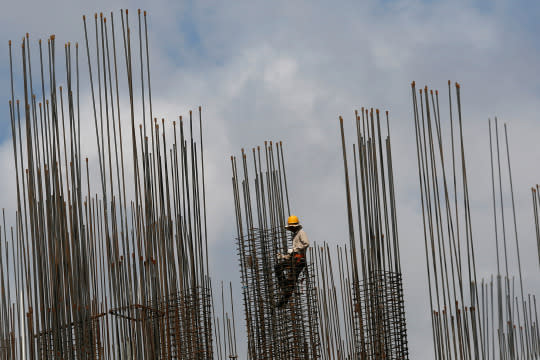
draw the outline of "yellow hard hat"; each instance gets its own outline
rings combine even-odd
[[[291,215],[290,217],[289,215],[288,222],[286,228],[295,227],[299,225],[299,221],[297,216],[293,215]]]

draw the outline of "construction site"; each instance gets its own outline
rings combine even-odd
[[[423,346],[438,360],[463,359],[540,359],[540,336],[537,300],[540,259],[540,186],[531,182],[527,204],[515,202],[509,126],[494,116],[483,123],[488,131],[473,135],[460,82],[437,82],[441,89],[404,82],[409,113],[398,116],[415,131],[411,139],[395,129],[392,109],[372,107],[346,108],[328,120],[336,132],[325,135],[324,143],[336,150],[340,181],[317,190],[335,193],[342,221],[326,225],[336,232],[335,238],[323,238],[309,228],[310,220],[298,210],[308,207],[297,194],[303,184],[290,180],[312,175],[302,173],[286,140],[273,139],[252,143],[266,134],[249,137],[231,153],[218,152],[205,134],[219,125],[205,110],[213,104],[179,105],[174,118],[162,117],[159,85],[151,75],[163,63],[152,54],[150,16],[145,10],[124,10],[80,16],[81,38],[67,39],[72,34],[56,34],[38,40],[27,32],[7,44],[8,79],[1,84],[9,94],[2,118],[9,119],[8,150],[11,167],[3,171],[14,203],[4,204],[0,232],[0,359],[107,359],[396,360],[415,359],[410,349],[421,317],[429,324]],[[486,195],[486,221],[475,215],[469,154],[479,150],[468,141],[472,136],[490,139],[482,190]],[[420,221],[413,224],[403,218],[397,183],[411,177],[413,182],[409,196]],[[228,189],[226,209],[217,215],[232,226],[216,240],[214,209],[222,200],[216,193],[217,182]],[[404,142],[415,148],[410,174],[400,173]],[[421,270],[410,277],[404,269],[408,263],[419,263]],[[215,271],[220,261],[231,261],[230,273]],[[228,173],[216,173],[215,158],[227,165]],[[490,236],[479,236],[475,229],[488,223]],[[412,238],[403,228],[414,226],[423,237]],[[409,312],[411,302],[421,303],[423,314]],[[516,221],[519,206],[526,207],[528,217]],[[534,236],[522,236],[521,226],[534,229]],[[410,255],[411,242],[418,245],[419,252]],[[532,256],[537,263],[521,261]]]

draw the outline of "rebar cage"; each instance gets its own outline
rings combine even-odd
[[[281,252],[287,241],[287,236],[284,229],[280,228],[271,229],[250,229],[244,237],[237,239],[242,279],[244,304],[248,337],[248,350],[252,359],[315,359],[320,358],[320,346],[318,330],[318,308],[316,304],[316,289],[314,285],[314,276],[313,265],[309,261],[298,277],[289,282],[292,289],[280,289],[275,273],[275,267],[277,263],[277,254]],[[278,309],[277,305],[283,292],[291,291],[291,296],[283,307]]]
[[[203,287],[195,287],[177,293],[167,297],[155,307],[159,310],[160,316],[153,319],[155,326],[159,327],[160,339],[160,359],[212,359],[212,353],[211,317],[207,315],[212,314],[211,303],[211,294],[210,289]]]
[[[14,354],[15,354],[15,348],[17,345],[17,341],[13,333],[9,333],[5,338],[0,339],[0,359],[4,360],[4,359],[8,360],[16,358]]]
[[[403,292],[401,273],[378,270],[371,272],[370,277],[353,286],[353,290],[355,305],[354,317],[356,346],[360,359],[379,359],[400,360],[409,358]]]
[[[104,359],[104,345],[102,339],[100,320],[107,314],[100,314],[84,320],[71,323],[71,324],[52,330],[46,330],[35,335],[38,357],[40,359]]]
[[[212,295],[209,287],[197,287],[181,290],[160,299],[146,306],[136,304],[115,309],[109,312],[116,317],[119,324],[126,320],[135,324],[149,336],[153,338],[150,342],[150,351],[154,354],[156,359],[213,359],[211,324],[212,304]],[[137,352],[136,348],[130,352]],[[128,347],[136,347],[132,344]]]

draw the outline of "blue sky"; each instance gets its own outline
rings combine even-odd
[[[234,221],[223,214],[231,214],[233,205],[229,180],[229,156],[266,140],[284,140],[287,169],[295,212],[303,220],[310,239],[339,244],[347,241],[344,191],[337,118],[342,114],[352,129],[352,112],[362,106],[390,109],[397,193],[411,358],[432,359],[431,337],[428,313],[425,264],[415,256],[423,249],[412,114],[410,100],[410,81],[438,89],[445,95],[447,79],[462,83],[465,132],[472,195],[473,227],[480,251],[479,274],[486,275],[494,272],[490,197],[487,174],[489,156],[487,118],[495,116],[508,123],[522,248],[522,261],[530,273],[526,287],[537,292],[539,281],[529,188],[540,180],[539,157],[540,122],[538,118],[540,59],[540,5],[534,1],[366,1],[362,2],[286,1],[189,2],[177,1],[98,1],[92,3],[80,1],[12,2],[0,15],[0,82],[0,167],[12,168],[8,102],[10,96],[7,42],[10,38],[16,43],[27,31],[34,40],[55,33],[59,42],[83,40],[81,15],[129,8],[133,12],[141,6],[148,10],[154,109],[161,116],[172,118],[202,104],[207,120],[205,153],[208,157],[209,211],[212,271],[227,280],[239,280],[233,240],[235,236]],[[0,194],[0,201],[8,210],[14,206],[13,190]],[[13,180],[4,175],[1,188],[13,189]],[[96,153],[91,140],[85,147],[90,157]]]

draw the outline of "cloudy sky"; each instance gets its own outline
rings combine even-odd
[[[390,110],[399,222],[411,358],[433,359],[428,306],[423,241],[410,89],[411,81],[439,89],[446,95],[446,80],[459,81],[461,86],[474,238],[478,246],[478,276],[487,276],[495,271],[493,229],[489,171],[488,118],[496,116],[508,125],[521,255],[526,292],[539,293],[540,280],[529,187],[540,181],[540,122],[538,118],[540,59],[539,25],[540,3],[533,1],[521,1],[518,7],[514,1],[344,1],[339,3],[327,1],[241,1],[229,2],[207,1],[65,1],[13,1],[0,12],[0,35],[2,47],[0,62],[0,97],[5,105],[0,117],[0,167],[13,170],[8,104],[10,98],[8,40],[19,40],[27,31],[34,40],[56,34],[59,43],[83,40],[82,14],[118,12],[119,8],[148,9],[154,111],[158,117],[174,118],[202,104],[204,110],[211,256],[213,279],[238,282],[229,157],[266,140],[283,140],[293,211],[299,216],[312,241],[342,244],[347,242],[346,206],[340,144],[338,116],[342,115],[352,131],[354,110],[364,106]],[[0,195],[2,206],[12,210],[15,204],[13,178],[5,172],[0,180],[3,191]],[[90,158],[96,151],[90,138],[84,145]],[[92,129],[91,116],[88,112],[88,129]]]

